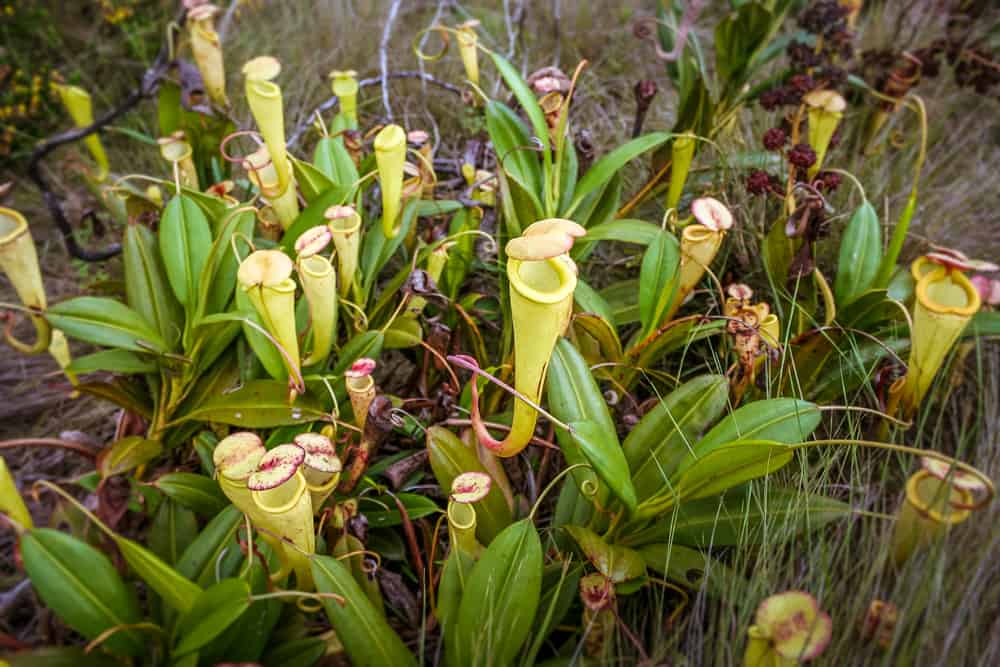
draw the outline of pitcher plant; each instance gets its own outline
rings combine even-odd
[[[282,358],[289,375],[289,383],[299,392],[303,390],[301,386],[300,357],[295,318],[295,282],[290,278],[293,268],[292,260],[279,250],[260,250],[252,253],[240,263],[237,275],[239,284],[263,322],[265,329],[272,335],[283,350]]]
[[[266,195],[271,200],[287,197],[288,208],[294,208],[294,215],[288,213],[280,219],[286,228],[298,214],[298,199],[294,196],[295,186],[291,163],[287,154],[284,124],[282,92],[280,87],[272,81],[281,71],[281,64],[274,57],[262,56],[249,61],[244,65],[243,72],[246,78],[246,97],[259,131],[266,145],[268,154],[275,170],[276,183],[272,194]],[[285,195],[288,190],[292,190],[292,195]]]
[[[36,341],[31,344],[20,341],[14,337],[9,327],[3,332],[7,342],[18,351],[27,354],[37,354],[49,349],[52,333],[51,327],[41,313],[47,305],[36,249],[26,220],[23,215],[12,209],[0,207],[0,269],[8,276],[18,297],[24,306],[32,311],[29,316],[33,323],[36,331]]]
[[[508,256],[507,269],[514,337],[514,387],[520,395],[535,404],[539,401],[545,382],[549,361],[556,343],[565,332],[572,314],[573,296],[577,283],[577,269],[568,254],[575,239],[585,235],[586,230],[571,220],[553,218],[537,222],[526,228],[522,236],[511,240],[505,248]],[[537,409],[519,397],[515,402],[511,430],[501,442],[493,438],[479,416],[477,387],[474,380],[472,385],[473,421],[479,441],[486,447],[502,457],[514,456],[526,447],[533,434],[538,415]]]
[[[190,10],[187,15],[188,34],[194,59],[202,78],[205,89],[210,99],[221,107],[227,107],[229,103],[225,91],[226,84],[224,62],[220,39],[213,25],[214,18],[221,10],[213,4],[202,4]]]
[[[911,266],[911,274],[916,283],[912,320],[911,346],[905,383],[902,387],[899,401],[903,416],[910,417],[923,400],[943,362],[975,313],[979,311],[981,304],[979,293],[962,271],[969,266],[963,258],[944,253],[933,253],[916,260]]]
[[[378,175],[382,196],[382,227],[385,237],[389,239],[394,238],[399,232],[397,221],[401,212],[404,168],[407,146],[406,134],[402,127],[395,125],[388,125],[377,134],[374,141],[374,146]]]
[[[296,263],[298,275],[309,307],[312,335],[312,348],[310,354],[302,362],[302,366],[311,366],[325,361],[331,351],[336,332],[338,314],[336,273],[329,259],[319,254],[331,241],[332,235],[327,226],[319,225],[308,230],[300,236],[295,245],[298,256]]]

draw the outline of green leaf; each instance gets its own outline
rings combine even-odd
[[[299,639],[295,639],[278,645],[265,654],[261,661],[264,667],[314,667],[326,653],[327,645],[325,641],[318,637],[306,637]]]
[[[215,581],[215,568],[225,552],[235,552],[242,558],[235,540],[236,531],[242,523],[243,515],[235,506],[231,505],[224,509],[209,522],[194,541],[185,549],[176,565],[177,571],[187,578],[203,586]]]
[[[616,325],[621,326],[635,323],[640,321],[640,311],[638,303],[639,280],[631,279],[614,283],[599,291],[600,296],[605,299],[611,309]]]
[[[594,468],[599,477],[607,484],[611,491],[625,506],[631,513],[636,509],[638,502],[624,454],[616,436],[611,436],[603,426],[594,420],[569,422],[572,438],[578,445],[584,457]]]
[[[198,282],[202,274],[213,240],[210,226],[204,213],[195,201],[185,194],[173,197],[165,208],[159,224],[159,236],[160,248],[168,280],[178,301],[185,306],[193,305],[198,293]]]
[[[224,311],[232,299],[236,286],[239,263],[233,249],[239,250],[241,257],[246,257],[250,251],[248,242],[252,239],[256,222],[254,211],[243,211],[238,213],[230,213],[223,221],[217,237],[212,244],[202,273],[199,287],[198,318],[208,315]]]
[[[135,574],[139,577],[171,607],[182,614],[187,611],[201,592],[202,588],[188,579],[149,550],[136,542],[113,533],[111,536],[123,557]]]
[[[622,346],[616,331],[611,323],[603,317],[590,313],[578,313],[572,321],[575,332],[578,337],[586,336],[593,340],[598,346],[600,355],[595,361],[599,363],[606,362],[621,363],[624,356]]]
[[[237,390],[211,398],[200,406],[182,416],[176,423],[194,420],[212,422],[253,429],[305,423],[326,419],[327,415],[318,401],[308,394],[299,396],[289,404],[287,383],[273,380],[254,380],[246,383]]]
[[[131,351],[118,349],[110,349],[75,358],[67,368],[68,372],[79,374],[102,371],[125,374],[150,373],[156,371],[157,365],[153,362],[137,355]]]
[[[359,511],[365,515],[371,527],[376,528],[382,528],[400,525],[403,523],[403,517],[394,500],[389,496],[378,497],[364,496],[359,503]],[[440,508],[433,500],[421,495],[402,492],[394,494],[406,508],[409,519],[414,520],[440,512]]]
[[[692,451],[700,433],[718,418],[726,408],[729,390],[727,377],[720,375],[702,375],[686,382],[665,397],[636,424],[624,441],[623,447],[638,497],[642,500],[659,495],[668,490],[667,483],[686,455]]]
[[[588,229],[586,236],[580,241],[596,241],[609,240],[637,244],[647,246],[654,242],[663,231],[658,225],[634,219],[618,219],[609,222],[597,225]]]
[[[472,665],[487,664],[499,666],[511,665],[531,631],[540,599],[543,563],[541,543],[531,519],[524,519],[509,526],[491,544],[473,567],[466,584],[453,632],[445,640],[447,665]]]
[[[69,535],[50,529],[34,529],[23,533],[19,540],[21,559],[34,589],[45,605],[70,627],[91,641],[112,628],[140,623],[142,619],[136,599],[106,556],[89,545]],[[136,629],[121,629],[110,636],[101,644],[105,649],[120,655],[138,656],[147,653],[149,639]]]
[[[966,337],[975,336],[1000,336],[1000,312],[994,311],[980,311],[974,315],[972,319],[964,330],[962,335]]]
[[[789,444],[804,442],[819,424],[821,415],[819,408],[813,403],[792,398],[778,398],[750,403],[741,407],[724,418],[699,441],[694,446],[696,456],[703,456],[718,447],[726,445],[738,440],[766,440]]]
[[[70,299],[47,309],[44,316],[53,326],[73,338],[97,345],[141,352],[166,352],[168,347],[160,335],[136,312],[120,302],[110,298],[84,296]]]
[[[708,553],[676,544],[656,543],[643,546],[637,550],[648,568],[662,575],[669,580],[691,590],[704,590],[713,597],[720,598],[744,591],[748,582],[729,567],[715,560]]]
[[[677,277],[680,259],[679,244],[674,236],[661,230],[648,247],[642,261],[639,282],[639,307],[640,319],[643,326],[643,338],[657,328],[665,316],[677,290]]]
[[[517,69],[499,54],[491,51],[489,53],[498,70],[531,122],[535,138],[539,141],[544,149],[548,150],[550,146],[548,128],[543,111],[537,101],[535,94],[521,76]]]
[[[684,502],[715,495],[753,479],[764,476],[782,467],[792,460],[794,451],[788,444],[778,442],[759,440],[741,440],[715,449],[701,457],[681,474],[673,492]]]
[[[550,360],[546,381],[546,394],[549,410],[560,420],[568,423],[589,420],[600,428],[602,440],[610,442],[619,449],[615,425],[603,395],[586,362],[578,350],[567,339],[563,338],[557,342]],[[593,510],[592,503],[586,500],[582,491],[586,485],[598,484],[592,501],[602,506],[606,504],[609,494],[609,487],[601,482],[596,470],[581,468],[569,473],[574,484],[564,486],[560,497],[567,496],[561,503],[566,508],[582,507],[587,509],[575,510],[585,514],[585,520]],[[568,465],[573,465],[590,462],[577,442],[565,429],[556,429],[556,436]],[[553,525],[562,525],[566,517],[558,512]]]
[[[299,187],[306,202],[311,202],[317,198],[324,192],[337,184],[321,170],[309,163],[290,156],[296,183]]]
[[[180,472],[174,472],[161,475],[151,484],[173,500],[207,518],[214,517],[230,504],[229,500],[224,496],[217,482],[206,476],[192,473]]]
[[[161,258],[156,236],[147,228],[138,224],[129,224],[126,228],[122,246],[123,252],[122,257],[127,305],[138,313],[141,318],[155,329],[170,348],[174,347],[179,339],[184,326],[183,310],[170,289]]]
[[[580,311],[584,313],[591,313],[603,319],[613,330],[616,325],[613,310],[606,300],[586,282],[582,280],[578,280],[574,293],[574,300]],[[617,339],[617,332],[614,337]],[[620,348],[620,341],[618,345]]]
[[[141,436],[128,436],[112,443],[109,447],[103,450],[98,460],[98,469],[102,476],[106,478],[126,472],[151,461],[162,453],[162,444],[156,440],[145,439]]]
[[[159,558],[169,565],[175,565],[184,551],[196,537],[198,531],[197,518],[194,512],[178,504],[167,497],[159,504],[149,530],[148,543],[150,550]]]
[[[191,608],[179,620],[175,632],[179,640],[173,652],[174,657],[181,656],[196,651],[207,644],[222,633],[248,609],[251,603],[249,585],[243,579],[225,579],[204,590],[198,597]]]
[[[878,272],[881,263],[882,247],[881,231],[877,213],[872,205],[866,199],[857,209],[847,226],[841,241],[837,272],[834,285],[834,294],[838,306],[846,305],[867,290],[872,284]]]
[[[513,111],[502,103],[490,100],[486,105],[485,111],[488,131],[496,153],[507,176],[515,181],[528,196],[539,218],[542,214],[541,194],[542,190],[542,173],[538,158],[527,130]]]
[[[647,152],[655,149],[669,140],[673,135],[667,132],[654,132],[629,141],[619,146],[596,161],[577,184],[573,202],[566,211],[565,216],[570,218],[584,198],[605,184],[629,162]]]
[[[475,472],[490,474],[480,462],[475,450],[467,445],[449,430],[440,426],[432,426],[426,430],[426,443],[431,467],[440,488],[445,492],[450,492],[453,479],[464,472]],[[498,481],[494,480],[488,493],[485,498],[473,504],[477,516],[476,535],[481,543],[487,545],[512,522],[512,512],[504,497],[502,485],[510,485],[506,480]],[[499,474],[503,471],[502,466],[498,466]]]
[[[755,544],[770,540],[781,539],[805,531],[815,530],[831,522],[848,516],[851,512],[850,505],[824,496],[788,489],[770,488],[763,492],[751,492],[755,486],[751,485],[743,489],[734,489],[721,496],[681,503],[673,508],[671,516],[661,516],[647,529],[627,535],[625,542],[631,545],[640,545],[655,542],[671,541],[683,545],[701,547]]]
[[[354,191],[353,187],[345,186],[334,186],[318,196],[303,210],[295,221],[285,232],[281,240],[281,249],[292,258],[296,255],[295,248],[295,242],[301,234],[315,226],[325,224],[324,212],[331,206],[346,203]]]
[[[438,589],[436,615],[441,625],[443,636],[447,636],[454,631],[457,616],[467,580],[475,561],[465,550],[457,548],[451,548],[442,568]]]
[[[640,554],[634,550],[620,545],[610,545],[594,532],[586,527],[570,525],[564,528],[577,543],[587,558],[596,570],[616,584],[638,578],[644,574],[646,566]]]
[[[318,141],[314,152],[313,163],[318,170],[324,174],[340,187],[345,188],[355,183],[359,177],[357,168],[345,146],[341,137],[324,137]]]
[[[323,604],[325,611],[354,667],[381,667],[389,665],[396,667],[416,666],[416,661],[394,630],[388,624],[385,618],[374,606],[356,582],[351,572],[344,564],[329,556],[316,555],[311,560],[312,571],[318,592],[338,594],[344,598],[343,606],[336,600],[324,599]]]
[[[736,13],[731,14],[717,24],[715,31],[716,68],[720,79],[727,90],[734,91],[740,86],[748,73],[749,67],[757,53],[765,46],[771,30],[772,15],[764,6],[757,2],[747,2],[741,6]]]
[[[5,654],[4,658],[10,667],[121,667],[121,663],[113,655],[96,651],[86,653],[83,647],[45,647]]]

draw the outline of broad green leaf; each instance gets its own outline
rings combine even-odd
[[[102,371],[125,374],[151,373],[156,371],[157,366],[154,362],[139,356],[131,351],[119,349],[109,349],[75,358],[67,368],[68,372],[79,374]]]
[[[255,213],[251,210],[230,213],[223,220],[217,237],[211,247],[201,277],[199,289],[198,317],[224,311],[233,298],[237,283],[237,274],[239,263],[234,252],[234,247],[244,259],[250,252],[248,241],[252,240],[256,221]]]
[[[654,132],[642,136],[625,143],[603,156],[595,162],[577,184],[573,202],[565,212],[565,217],[571,217],[584,198],[605,184],[629,162],[647,152],[655,149],[669,140],[673,135],[667,132]]]
[[[662,232],[660,227],[651,223],[633,219],[618,219],[589,228],[586,235],[582,240],[595,241],[609,240],[637,244],[647,246],[654,242]]]
[[[139,224],[130,224],[126,227],[122,248],[122,257],[127,305],[138,313],[141,318],[159,332],[161,339],[166,342],[168,347],[173,348],[179,339],[184,326],[184,316],[182,308],[170,288],[162,261],[158,241],[152,231]]]
[[[578,280],[574,293],[574,299],[581,312],[588,313],[592,313],[602,318],[613,328],[616,326],[613,309],[601,295],[583,280]]]
[[[778,442],[759,440],[741,440],[715,449],[701,457],[680,474],[673,492],[683,502],[716,495],[752,479],[764,476],[782,467],[792,460],[794,451],[788,444]]]
[[[347,186],[334,186],[318,196],[303,210],[295,221],[285,232],[281,240],[281,249],[291,257],[295,256],[295,242],[301,234],[315,226],[325,224],[324,212],[331,206],[345,204],[351,198],[354,188]]]
[[[815,530],[831,522],[848,516],[852,511],[849,505],[831,498],[790,489],[770,488],[765,492],[750,492],[755,486],[751,485],[744,489],[735,489],[723,495],[679,504],[672,509],[673,516],[659,516],[647,529],[627,535],[625,542],[633,546],[656,542],[672,542],[693,547],[726,546],[763,543],[768,540],[781,539],[804,531]]]
[[[169,498],[165,498],[159,504],[149,530],[148,543],[150,550],[165,563],[172,566],[177,563],[181,555],[198,534],[197,518],[194,512],[180,505]]]
[[[638,497],[642,500],[658,495],[668,490],[667,482],[685,457],[691,452],[701,433],[720,416],[727,406],[728,394],[728,379],[721,375],[702,375],[688,381],[667,395],[637,423],[622,444]]]
[[[141,623],[142,618],[136,599],[106,556],[89,545],[71,536],[54,530],[41,528],[24,532],[19,539],[20,554],[24,568],[42,602],[70,627],[91,641],[112,628]],[[115,654],[136,656],[146,654],[149,638],[137,629],[121,629],[107,638],[101,646]]]
[[[857,209],[845,229],[840,248],[837,272],[834,284],[834,293],[838,306],[846,305],[865,292],[872,284],[878,272],[881,263],[882,247],[881,231],[877,213],[872,205],[866,199]]]
[[[562,421],[569,423],[588,419],[598,425],[604,439],[613,442],[614,447],[618,447],[616,428],[604,397],[585,360],[576,348],[566,339],[559,339],[551,357],[546,380],[546,396],[549,410]],[[593,502],[604,507],[609,496],[609,487],[601,482],[596,470],[580,468],[569,473],[574,484],[562,486],[560,506],[564,511],[572,508],[577,520],[587,520],[593,510]],[[568,465],[575,465],[589,462],[576,440],[563,429],[556,429],[556,436]],[[592,504],[583,492],[584,487],[596,484]],[[569,517],[558,511],[553,525],[562,525]]]
[[[252,380],[233,392],[211,398],[200,406],[182,416],[177,422],[193,420],[218,423],[253,429],[305,423],[326,419],[326,414],[319,402],[308,394],[299,396],[290,403],[287,383],[270,380]]]
[[[443,566],[438,587],[436,615],[441,624],[443,636],[447,636],[454,631],[454,627],[466,582],[474,564],[474,559],[462,549],[451,548]]]
[[[168,347],[158,332],[136,312],[120,302],[110,298],[84,296],[70,299],[47,309],[45,316],[52,326],[63,331],[67,336],[97,345],[130,350],[136,352],[166,352]]]
[[[645,564],[640,554],[634,550],[620,545],[611,545],[587,527],[570,525],[564,528],[573,538],[595,569],[614,583],[620,583],[640,577],[645,573]]]
[[[174,657],[181,656],[196,651],[207,644],[223,632],[247,610],[251,603],[249,586],[245,580],[236,578],[223,580],[204,590],[198,597],[191,608],[181,617],[175,630],[178,642],[173,652]]]
[[[449,430],[440,426],[431,426],[426,433],[426,443],[431,467],[440,488],[446,492],[450,491],[453,479],[464,472],[478,472],[492,475],[480,462],[475,450],[467,445]],[[502,486],[510,484],[506,480],[498,481],[494,480],[486,497],[474,504],[477,519],[476,534],[481,543],[487,545],[512,522],[512,512],[504,497]],[[503,466],[497,466],[498,474],[503,474]]]
[[[365,515],[371,527],[376,528],[382,528],[401,525],[403,521],[402,515],[392,496],[364,496],[359,503],[359,511]],[[410,519],[413,520],[431,515],[440,512],[438,505],[430,498],[417,494],[402,492],[394,494],[404,506]]]
[[[601,354],[595,363],[610,362],[620,363],[623,359],[624,354],[620,340],[612,324],[603,317],[590,313],[585,312],[576,315],[572,321],[575,333],[579,337],[585,336],[596,343]]]
[[[446,664],[454,666],[488,664],[500,667],[512,664],[531,630],[540,599],[543,563],[541,543],[535,528],[530,519],[524,519],[511,525],[497,536],[473,567],[466,584],[453,632],[445,638]]]
[[[547,566],[543,574],[542,593],[530,641],[526,645],[520,665],[535,665],[537,656],[545,641],[568,614],[574,601],[579,599],[579,583],[583,570],[582,564],[566,561]]]
[[[332,557],[316,555],[311,560],[312,571],[318,592],[338,594],[345,599],[343,607],[337,600],[323,599],[323,605],[328,617],[354,667],[381,667],[389,665],[396,667],[416,666],[416,660],[383,616],[372,604],[347,567]]]
[[[121,667],[121,663],[112,654],[95,651],[89,653],[85,652],[84,647],[45,647],[5,654],[4,659],[10,667]]]
[[[307,637],[288,641],[276,646],[263,656],[261,662],[264,667],[314,667],[325,654],[327,649],[327,642],[318,637]]]
[[[165,208],[159,224],[159,236],[160,250],[169,283],[178,301],[186,307],[194,305],[198,292],[198,284],[212,244],[212,235],[208,220],[200,207],[190,197],[182,194],[171,199]]]
[[[631,512],[636,509],[638,502],[625,457],[616,435],[610,434],[598,422],[591,420],[569,422],[572,438],[577,444],[585,459],[591,464],[598,475],[608,486],[611,491],[624,505]]]
[[[296,183],[301,190],[306,202],[311,202],[316,199],[324,192],[337,184],[321,170],[309,163],[290,156]]]
[[[539,218],[542,213],[541,195],[542,189],[542,174],[538,157],[527,130],[514,112],[502,103],[490,100],[486,105],[485,111],[488,131],[501,165],[507,176],[517,182],[531,201]]]
[[[735,91],[743,82],[747,74],[751,63],[756,55],[765,45],[771,30],[772,15],[760,2],[747,2],[740,7],[737,12],[731,14],[717,24],[714,35],[717,71],[720,79],[727,90]]]
[[[147,439],[140,436],[128,436],[113,443],[102,451],[98,460],[98,469],[102,476],[106,478],[126,472],[151,461],[162,453],[162,445],[159,441]]]
[[[172,608],[177,611],[183,613],[187,611],[201,592],[201,587],[191,581],[146,548],[134,541],[112,533],[112,538],[130,568],[140,578]]]
[[[792,398],[777,398],[750,403],[741,407],[723,419],[694,445],[696,456],[703,456],[714,449],[731,443],[738,440],[766,440],[789,444],[804,442],[819,424],[821,415],[819,407],[812,403]]]
[[[673,300],[677,287],[677,276],[680,259],[679,244],[673,235],[661,231],[648,246],[642,262],[639,280],[639,311],[644,334],[649,334],[659,326]]]
[[[537,101],[535,94],[521,76],[517,69],[504,58],[496,52],[488,52],[498,70],[531,122],[535,138],[539,141],[544,149],[548,150],[550,146],[548,128],[543,112]]]
[[[224,496],[219,486],[218,482],[204,475],[182,472],[174,472],[161,475],[151,484],[173,500],[207,518],[212,518],[230,504],[228,499]]]
[[[640,321],[640,311],[638,299],[639,287],[639,280],[631,279],[615,283],[599,291],[600,296],[606,301],[611,308],[615,324],[620,327]]]
[[[350,186],[358,180],[359,176],[357,168],[345,146],[341,137],[324,137],[319,140],[314,151],[313,163],[316,168],[340,187]]]
[[[1000,312],[994,311],[982,311],[975,314],[963,332],[963,337],[978,336],[1000,336]]]
[[[653,543],[637,549],[648,568],[664,576],[669,580],[691,590],[704,590],[713,597],[720,598],[742,592],[747,585],[747,581],[726,565],[715,560],[707,553],[677,544]]]
[[[242,559],[236,541],[236,532],[243,520],[243,515],[235,506],[231,505],[224,509],[211,520],[183,553],[176,565],[177,571],[187,578],[201,585],[207,585],[215,580],[215,567],[225,553],[235,552]]]

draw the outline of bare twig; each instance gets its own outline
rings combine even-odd
[[[66,440],[55,438],[20,438],[0,441],[0,449],[9,449],[30,446],[59,448],[75,452],[94,460],[99,453],[81,444]]]
[[[380,68],[382,75],[382,96],[383,104],[386,114],[388,120],[393,121],[393,114],[389,101],[388,74],[388,49],[394,24],[398,15],[401,0],[394,0],[390,8],[385,24],[379,49]]]
[[[108,111],[88,126],[59,133],[35,147],[27,167],[28,175],[41,192],[49,213],[62,235],[69,255],[85,261],[100,261],[118,254],[121,250],[120,243],[113,243],[104,248],[94,250],[83,248],[77,243],[72,226],[67,218],[60,199],[52,190],[41,169],[41,161],[59,146],[75,142],[107,126],[139,104],[143,100],[154,95],[170,63],[169,36],[162,45],[156,58],[144,74],[138,87],[134,90],[116,107]],[[183,25],[187,10],[182,9],[175,20],[176,24]]]
[[[227,34],[230,27],[236,11],[240,4],[240,0],[231,0],[230,4],[224,14],[217,31],[219,36],[220,42],[224,42]]]

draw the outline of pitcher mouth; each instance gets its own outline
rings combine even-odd
[[[701,224],[696,223],[685,227],[683,231],[683,236],[685,240],[696,243],[704,241],[709,239],[722,232],[713,230]]]
[[[28,225],[26,220],[22,214],[12,209],[0,207],[0,247],[12,242],[28,231]]]
[[[274,514],[281,514],[287,512],[296,506],[304,493],[308,490],[308,485],[301,471],[297,470],[290,479],[275,488],[263,490],[252,490],[251,494],[254,502],[261,510]]]
[[[966,317],[974,315],[980,308],[981,300],[978,292],[973,285],[963,273],[943,267],[925,274],[917,283],[916,292],[918,301],[926,308],[936,313],[943,314],[949,314]]]
[[[966,520],[971,513],[970,506],[973,499],[971,493],[939,479],[926,470],[921,470],[911,476],[906,485],[906,499],[920,515],[942,524],[957,524]],[[922,488],[926,483],[937,484],[940,488],[929,490],[935,495],[928,500],[924,498],[921,492],[927,489]],[[943,512],[938,507],[938,494],[945,495],[942,499],[951,511]]]
[[[537,261],[508,259],[508,277],[511,284],[518,293],[525,298],[539,303],[556,304],[573,295],[578,277],[570,265],[558,257]]]

